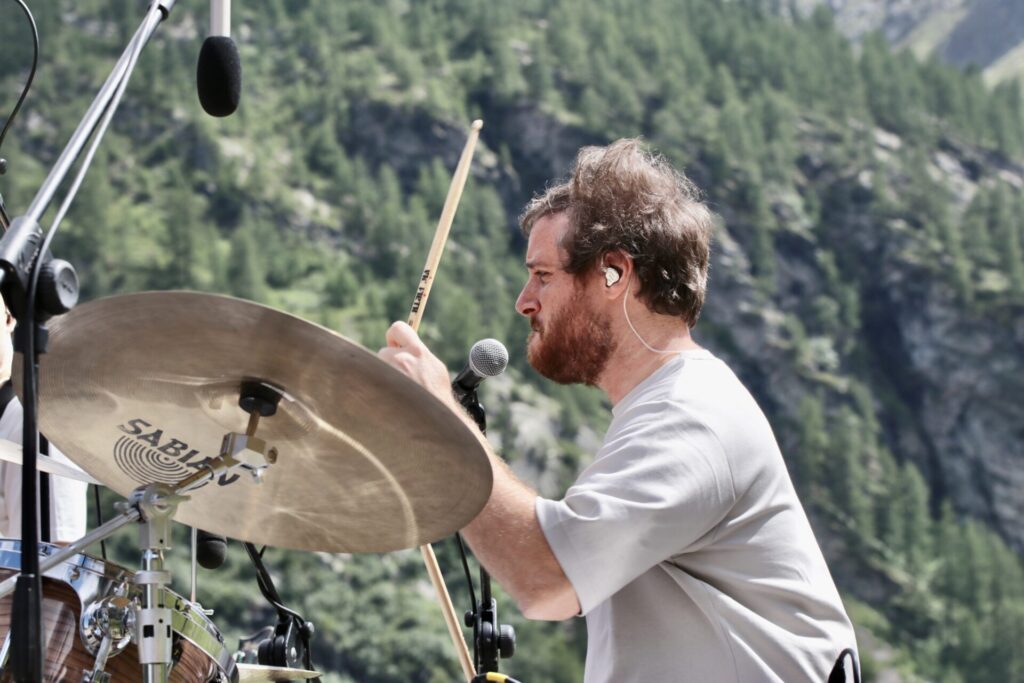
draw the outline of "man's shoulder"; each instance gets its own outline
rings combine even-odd
[[[616,417],[628,418],[654,410],[710,418],[719,413],[740,410],[758,409],[750,394],[737,376],[725,362],[706,351],[701,350],[675,359],[658,370],[636,387],[616,408],[614,412]]]
[[[678,446],[681,454],[697,448],[705,455],[719,460],[743,481],[747,481],[781,464],[777,441],[766,416],[745,386],[725,362],[708,354],[692,358],[683,358],[681,362],[652,377],[650,382],[616,409],[609,436],[635,433]]]

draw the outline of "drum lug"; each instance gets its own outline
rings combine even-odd
[[[82,640],[90,654],[98,656],[103,649],[104,640],[111,639],[104,658],[117,655],[129,645],[134,628],[135,615],[133,602],[124,596],[108,596],[90,604],[84,609],[80,623],[80,629]]]

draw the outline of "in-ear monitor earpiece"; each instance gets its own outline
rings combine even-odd
[[[602,269],[605,275],[606,287],[612,287],[621,277],[620,273],[615,267],[606,266]]]

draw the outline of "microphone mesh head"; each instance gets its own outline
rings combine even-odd
[[[471,368],[478,376],[487,377],[494,377],[499,375],[506,369],[508,362],[508,353],[506,347],[498,340],[489,338],[478,341],[472,346],[469,356],[469,363]]]

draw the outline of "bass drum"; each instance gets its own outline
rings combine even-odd
[[[108,599],[132,599],[140,596],[140,590],[133,582],[133,572],[118,565],[83,554],[78,554],[44,573],[42,615],[45,642],[43,683],[82,683],[84,673],[93,671],[95,646],[87,647],[83,617],[94,606]],[[172,683],[234,683],[238,678],[235,663],[218,630],[198,608],[168,589],[165,594],[165,604],[172,609],[173,635],[172,664],[169,679]],[[108,659],[104,670],[110,676],[109,683],[136,683],[144,678],[135,645],[129,642],[124,649]],[[13,594],[0,598],[0,636],[3,640],[0,652],[0,683],[9,683],[14,680],[10,668],[10,632]],[[0,539],[0,580],[19,572],[21,564],[21,541]],[[40,556],[44,557],[58,551],[55,545],[40,543]]]

